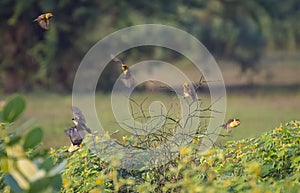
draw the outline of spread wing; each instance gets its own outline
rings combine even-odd
[[[39,23],[40,27],[47,30],[49,27],[49,20],[48,20],[43,19],[39,21]]]
[[[70,128],[66,130],[65,129],[65,133],[69,138],[70,140],[73,145],[77,145],[79,146],[83,140],[85,136],[85,133],[81,130],[80,130],[75,127],[72,127]]]
[[[115,62],[119,63],[120,65],[124,63],[118,58],[111,54],[112,55],[110,55],[112,60]]]
[[[73,116],[74,114],[74,121],[77,123],[75,124],[78,130],[79,129],[85,130],[89,133],[91,133],[91,130],[87,127],[86,122],[86,120],[80,109],[78,107],[72,106]]]
[[[74,114],[74,119],[77,121],[85,124],[86,122],[85,118],[81,111],[78,107],[72,106],[73,116]]]

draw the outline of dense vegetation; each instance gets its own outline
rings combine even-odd
[[[284,5],[279,1],[268,1],[260,0],[246,1],[204,0],[172,1],[168,2],[155,0],[150,2],[129,0],[123,1],[114,0],[110,1],[85,0],[75,1],[16,1],[2,0],[0,4],[0,44],[4,45],[0,49],[1,90],[8,92],[23,90],[32,90],[40,87],[58,91],[71,90],[73,78],[80,61],[89,48],[106,35],[119,29],[133,25],[149,23],[157,23],[175,26],[188,32],[196,37],[216,56],[236,61],[241,67],[242,72],[248,69],[256,69],[259,65],[259,60],[264,51],[277,49],[294,50],[300,47],[296,44],[300,41],[299,9],[300,5],[299,1],[291,0],[285,1]],[[165,53],[163,57],[151,47],[130,51],[126,54],[126,58],[135,62],[137,58],[142,58],[178,60],[175,53]],[[32,21],[40,14],[45,12],[51,12],[55,15],[51,21],[50,30],[45,31]],[[106,73],[115,73],[113,70]]]
[[[5,192],[37,192],[47,190],[66,192],[186,192],[293,192],[298,193],[300,178],[300,121],[292,121],[281,126],[258,137],[229,142],[223,146],[213,148],[203,154],[197,151],[197,141],[192,141],[188,146],[182,147],[177,156],[167,164],[151,169],[135,171],[127,170],[117,167],[119,160],[118,156],[113,157],[112,161],[106,160],[91,151],[85,144],[77,151],[70,155],[67,151],[68,147],[63,147],[56,149],[42,149],[38,148],[42,138],[42,131],[38,128],[33,128],[24,135],[22,130],[28,127],[28,122],[17,128],[13,128],[13,123],[22,113],[25,107],[25,102],[21,96],[13,96],[1,110],[1,153],[0,157],[1,169],[1,190]],[[110,135],[106,134],[97,138],[96,141],[110,141]]]

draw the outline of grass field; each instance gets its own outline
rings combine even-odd
[[[234,117],[241,119],[241,125],[234,129],[231,136],[219,138],[220,142],[234,139],[238,139],[260,135],[264,131],[270,130],[277,126],[282,122],[286,122],[295,119],[299,119],[300,111],[300,89],[292,92],[265,92],[261,91],[257,92],[250,91],[246,92],[233,92],[227,91],[227,106],[226,119]],[[19,123],[30,118],[36,119],[35,125],[41,126],[44,131],[44,145],[48,147],[56,147],[62,145],[69,145],[69,142],[63,131],[72,126],[71,95],[62,95],[45,93],[39,94],[25,94],[27,105],[26,110]],[[119,125],[115,120],[110,105],[110,96],[98,93],[96,96],[96,106],[99,119],[105,130],[112,132],[120,129]],[[171,96],[164,94],[152,94],[146,93],[134,95],[135,100],[141,102],[147,95],[148,99],[144,106],[146,110],[149,104],[155,100],[161,100],[168,108],[172,105],[179,103],[175,96]],[[208,101],[209,94],[201,97]],[[125,133],[120,131],[119,136]]]

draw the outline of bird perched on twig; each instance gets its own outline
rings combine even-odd
[[[111,54],[111,59],[115,62],[121,65],[122,69],[123,76],[122,81],[124,85],[128,88],[129,88],[134,84],[134,80],[127,65],[124,63],[118,58],[112,55]]]
[[[223,127],[225,130],[226,128],[227,133],[229,133],[233,130],[231,129],[240,125],[240,120],[235,118],[231,119],[230,119],[224,124],[220,126]]]
[[[186,82],[183,84],[183,93],[184,97],[190,97],[194,100],[196,99],[196,95],[195,90],[190,88],[189,84]]]
[[[39,23],[40,27],[46,30],[50,29],[49,28],[49,23],[50,25],[49,19],[54,16],[53,15],[52,13],[44,13],[46,14],[42,14],[39,16],[34,20],[32,21],[36,22],[35,21]]]
[[[85,132],[92,133],[90,129],[90,128],[87,127],[85,118],[82,113],[80,109],[77,107],[73,106],[72,109],[73,113],[73,117],[72,120],[75,126],[72,127],[66,130],[65,129],[65,134],[69,137],[71,144],[70,148],[67,150],[71,153],[79,149],[80,146],[85,136]]]

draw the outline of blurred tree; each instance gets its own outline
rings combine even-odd
[[[265,49],[285,49],[294,50],[299,48],[300,34],[300,11],[300,2],[296,0],[288,0],[283,4],[276,1],[255,0],[249,1],[227,0],[191,0],[163,1],[155,0],[150,2],[144,1],[123,0],[99,1],[93,0],[61,1],[57,0],[49,1],[33,1],[1,0],[0,5],[0,44],[4,46],[0,47],[0,63],[1,77],[0,84],[5,92],[12,92],[20,90],[31,90],[39,87],[58,91],[71,90],[74,76],[81,59],[91,46],[106,35],[119,29],[133,25],[148,23],[157,23],[175,26],[184,29],[200,39],[213,55],[222,58],[228,58],[238,63],[241,67],[242,72],[249,70],[256,70],[259,66],[259,60]],[[178,54],[174,52],[162,52],[159,48],[155,49],[148,47],[128,51],[125,60],[135,60],[141,53],[143,58],[162,58],[177,61]],[[55,15],[50,22],[50,29],[46,31],[40,28],[37,24],[32,22],[37,16],[45,12],[51,12]],[[109,81],[98,88],[106,90],[110,88],[113,83],[112,74],[116,75],[120,71],[114,70],[106,70],[102,77],[109,77]]]
[[[90,1],[82,0],[74,2],[72,1],[35,1],[31,0],[27,1],[11,1],[5,0],[0,3],[1,26],[0,35],[5,38],[0,40],[3,46],[0,51],[1,55],[0,59],[2,76],[2,84],[5,92],[9,92],[32,89],[38,84],[47,89],[63,90],[72,86],[72,78],[75,70],[84,53],[89,46],[84,34],[90,30],[93,26],[92,19],[97,16],[97,5],[96,1]],[[46,31],[40,28],[37,24],[32,22],[38,15],[46,12],[52,12],[54,15],[50,22],[50,29]]]

